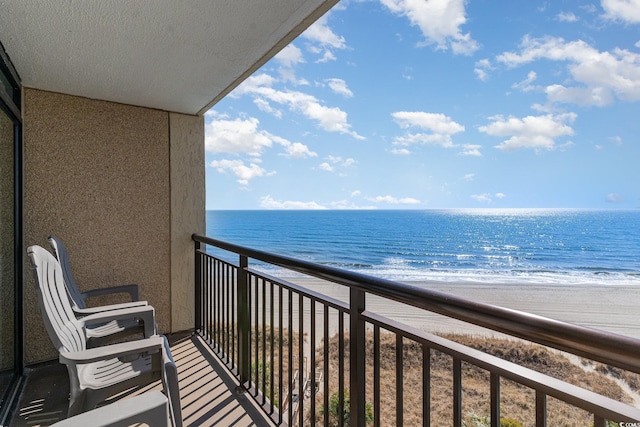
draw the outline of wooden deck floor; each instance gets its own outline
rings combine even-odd
[[[172,344],[171,348],[178,370],[184,426],[217,426],[221,427],[272,426],[270,422],[266,420],[246,396],[235,391],[237,383],[224,369],[198,336],[188,336]],[[17,409],[10,426],[47,426],[65,417],[68,403],[69,385],[66,368],[58,364],[50,364],[29,370],[28,378]],[[160,389],[159,381],[147,387],[133,391],[131,395],[138,394],[151,389]]]

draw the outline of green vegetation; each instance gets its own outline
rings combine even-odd
[[[467,422],[463,423],[465,427],[490,427],[490,418],[486,416],[479,416],[475,414],[470,414]],[[500,427],[525,427],[520,421],[510,418],[504,418],[504,417],[500,419]]]
[[[334,392],[330,397],[329,402],[329,422],[331,427],[339,425],[339,418],[340,410],[339,405],[340,401],[338,392]],[[345,390],[343,400],[343,418],[345,426],[350,426],[350,399],[349,392]],[[371,403],[367,402],[365,404],[365,420],[368,425],[374,422],[373,407]],[[320,415],[324,415],[324,407],[320,407]]]

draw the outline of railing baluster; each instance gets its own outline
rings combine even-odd
[[[299,373],[298,380],[298,400],[299,426],[304,426],[304,385],[305,381],[304,350],[304,298],[302,294],[299,294],[298,303],[298,369]]]
[[[283,304],[283,287],[279,285],[279,292],[278,290],[279,300],[279,316],[278,314],[279,321],[279,338],[278,336],[279,355],[278,398],[279,417],[278,418],[280,424],[283,420],[283,382],[284,374],[283,361],[284,357],[283,350],[283,313],[284,309]]]
[[[328,426],[329,424],[329,352],[330,343],[329,330],[329,306],[325,304],[324,307],[324,326],[323,355],[324,367],[323,365],[324,375],[323,395],[324,419],[324,425]]]
[[[364,427],[366,422],[365,415],[365,368],[366,364],[365,345],[366,341],[365,334],[365,323],[361,315],[365,309],[365,292],[351,287],[350,292],[349,318],[350,322],[350,347],[349,352],[350,386],[350,426]]]
[[[267,333],[266,326],[266,312],[267,308],[266,303],[266,282],[263,278],[262,283],[262,356],[261,360],[263,365],[262,374],[262,404],[266,404],[266,373],[267,369],[266,348],[266,337]]]
[[[202,264],[202,258],[199,252],[200,252],[202,245],[200,242],[195,242],[194,249],[194,264],[195,286],[195,298],[194,302],[195,314],[194,322],[195,320],[194,329],[197,330],[202,330],[202,304],[201,306],[203,300],[202,295],[202,270],[201,272]]]
[[[213,300],[211,317],[211,321],[215,332],[213,336],[218,353],[223,356],[223,349],[221,346],[222,338],[221,334],[222,328],[221,322],[222,300],[223,296],[221,290],[223,285],[221,281],[221,271],[223,267],[220,263],[212,264],[211,276],[214,281],[212,286],[213,290],[213,294],[212,296]]]
[[[403,423],[403,409],[404,409],[403,392],[403,338],[401,334],[396,334],[396,345],[395,352],[396,362],[395,360],[396,368],[396,427],[402,427]]]
[[[208,266],[210,259],[208,258],[203,261],[202,265],[203,285],[203,290],[204,298],[202,310],[202,326],[207,342],[211,343],[211,332],[209,319],[210,311],[211,291],[210,289],[211,285],[211,281],[208,275]]]
[[[431,413],[430,409],[431,397],[431,352],[429,347],[424,343],[422,346],[422,358],[423,364],[422,368],[423,374],[423,385],[422,389],[423,395],[423,406],[422,410],[423,418],[423,427],[430,427],[431,423]]]
[[[310,323],[310,367],[309,369],[311,377],[311,389],[310,407],[311,421],[312,427],[316,425],[315,413],[316,413],[316,372],[316,326],[315,297],[310,300],[311,325]]]
[[[344,313],[339,310],[338,325],[339,329],[338,352],[338,360],[339,364],[338,371],[338,384],[339,388],[338,393],[338,423],[339,427],[344,427],[344,354]]]
[[[490,377],[490,403],[491,407],[490,412],[490,422],[491,427],[500,427],[500,376],[492,371]]]
[[[209,329],[211,332],[211,340],[217,351],[220,355],[222,353],[222,349],[220,347],[220,284],[219,270],[222,268],[219,262],[211,263],[207,266],[208,269],[207,274],[212,281],[209,287],[209,296],[211,303],[211,307],[209,310]]]
[[[238,330],[239,346],[238,350],[239,356],[239,378],[241,386],[245,387],[250,380],[250,323],[248,273],[247,271],[248,265],[248,258],[240,255],[238,275],[237,279],[238,285]]]
[[[259,354],[260,350],[260,315],[259,311],[260,307],[260,299],[258,283],[262,280],[254,276],[252,276],[253,289],[255,289],[254,293],[249,301],[253,308],[253,336],[256,338],[252,338],[251,342],[254,343],[254,350],[255,354],[253,371],[254,375],[255,386],[254,388],[255,392],[254,396],[257,396],[260,390],[260,358]]]
[[[270,365],[270,382],[269,399],[271,404],[269,414],[273,414],[274,410],[274,397],[275,381],[274,374],[275,370],[274,361],[274,354],[275,350],[274,345],[274,316],[275,312],[274,303],[274,285],[273,281],[270,281],[270,321],[269,325],[270,335]]]
[[[374,326],[373,351],[373,365],[374,409],[374,427],[381,427],[381,422],[380,416],[381,402],[380,377],[380,328],[377,324]]]
[[[216,343],[215,342],[214,317],[213,319],[215,307],[215,297],[213,289],[215,283],[212,271],[214,262],[215,261],[209,260],[206,265],[207,289],[207,296],[208,300],[207,303],[207,322],[206,322],[208,341],[215,347]]]
[[[237,337],[238,325],[236,296],[237,280],[236,281],[237,273],[237,269],[229,268],[226,273],[227,279],[231,285],[231,327],[230,327],[232,334],[233,339],[232,340],[230,361],[236,366],[238,366],[238,361],[236,357]]]
[[[606,427],[606,421],[605,419],[594,414],[594,418],[593,427]]]
[[[232,302],[231,301],[231,294],[230,289],[232,285],[231,281],[229,279],[229,271],[227,270],[221,272],[224,281],[222,301],[223,299],[223,316],[224,348],[226,358],[230,363],[234,363],[231,357],[231,348],[233,340],[233,335],[231,334],[232,322],[230,314]]]
[[[211,259],[207,258],[203,260],[201,268],[202,268],[202,276],[203,282],[202,286],[203,290],[203,306],[201,311],[202,319],[202,328],[204,335],[205,340],[211,345],[209,326],[208,321],[208,309],[210,304],[208,304],[210,297],[210,293],[209,289],[210,283],[206,274],[207,270],[207,265]]]
[[[293,299],[292,290],[288,288],[288,372],[288,418],[288,424],[293,426],[293,420],[292,401],[294,382],[293,367],[293,355],[294,351],[293,342]]]
[[[462,427],[462,376],[461,361],[458,357],[453,357],[453,415],[454,427]]]
[[[541,391],[536,390],[535,399],[536,397],[536,427],[547,427],[547,408],[546,401],[547,403],[547,398],[546,394]]]

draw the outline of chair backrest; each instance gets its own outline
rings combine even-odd
[[[86,338],[82,329],[73,312],[64,283],[62,269],[57,259],[45,249],[39,246],[31,246],[27,250],[34,272],[39,304],[42,317],[49,336],[54,345],[59,352],[64,351],[70,352],[86,350]]]
[[[73,276],[71,269],[68,251],[60,239],[54,236],[50,236],[48,239],[53,250],[62,268],[62,272],[66,288],[74,308],[78,308],[83,309],[87,308],[85,301],[80,292]]]

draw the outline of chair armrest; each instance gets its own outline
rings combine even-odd
[[[93,307],[87,308],[78,308],[74,307],[73,310],[76,313],[83,316],[107,311],[123,309],[128,308],[139,307],[148,305],[147,301],[134,301],[136,302],[131,302],[100,306]]]
[[[90,425],[96,427],[106,427],[116,425],[130,425],[139,423],[154,426],[160,426],[164,427],[168,425],[167,408],[167,399],[161,392],[156,390],[115,402],[87,412],[79,414],[56,423],[50,427],[84,427]]]
[[[59,361],[64,364],[85,364],[115,358],[120,358],[133,355],[140,355],[154,352],[159,353],[163,352],[164,336],[155,336],[150,338],[121,343],[94,348],[76,352],[67,352],[61,351],[59,355]]]
[[[156,327],[154,309],[152,306],[146,305],[148,306],[133,307],[96,313],[78,319],[82,326],[86,326],[109,322],[115,320],[138,319],[142,320],[144,328],[144,335],[146,339],[156,334]]]
[[[126,285],[123,285],[111,287],[92,289],[82,293],[83,298],[99,296],[120,293],[128,293],[130,296],[132,302],[139,301],[139,288],[137,284],[130,284]]]

